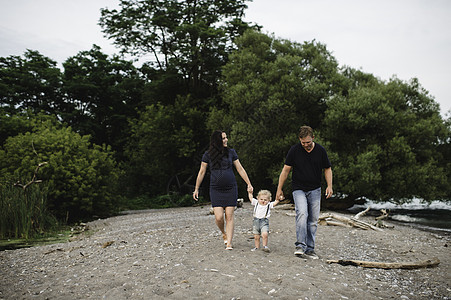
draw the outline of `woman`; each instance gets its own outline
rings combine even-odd
[[[208,164],[210,167],[210,197],[215,217],[216,224],[222,233],[223,239],[226,246],[226,250],[232,250],[232,242],[234,227],[234,211],[237,204],[237,185],[232,165],[234,166],[239,174],[247,184],[247,192],[253,192],[253,188],[245,170],[239,161],[235,150],[227,147],[228,138],[225,132],[221,131],[214,131],[211,136],[209,150],[204,153],[196,182],[195,188],[193,195],[194,200],[198,201],[199,188],[205,175]],[[225,224],[224,221],[224,213],[225,215]]]

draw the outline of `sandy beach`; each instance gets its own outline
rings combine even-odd
[[[294,257],[295,228],[293,216],[287,215],[288,210],[276,209],[271,215],[269,245],[272,252],[250,251],[254,244],[252,232],[252,206],[247,202],[235,211],[235,221],[234,250],[226,251],[209,206],[141,211],[88,223],[89,230],[79,235],[70,242],[0,252],[0,299],[271,299],[451,299],[451,263],[450,236],[423,231],[396,223],[386,222],[391,227],[380,231],[320,225],[317,232],[316,251],[321,258],[317,260]],[[440,259],[437,267],[414,269],[387,269],[346,266],[326,261],[341,259],[383,262],[416,262],[435,258]],[[362,220],[374,224],[374,217],[365,216]]]

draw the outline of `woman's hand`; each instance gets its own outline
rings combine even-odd
[[[247,189],[248,193],[253,193],[253,187],[250,183],[247,185]]]
[[[196,201],[198,201],[198,190],[196,189],[193,193],[193,199]]]

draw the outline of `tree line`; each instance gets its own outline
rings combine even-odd
[[[297,141],[297,130],[302,125],[309,125],[315,129],[317,141],[328,149],[334,172],[334,188],[337,198],[353,202],[363,198],[401,203],[416,197],[429,201],[450,199],[451,120],[441,118],[439,106],[415,78],[406,81],[393,77],[387,82],[353,67],[340,66],[325,45],[314,40],[300,43],[262,33],[261,26],[243,21],[247,0],[222,1],[214,0],[192,1],[121,0],[119,10],[102,9],[99,23],[106,37],[110,38],[123,54],[151,56],[150,60],[139,67],[119,55],[108,56],[96,45],[69,58],[58,68],[56,62],[35,50],[26,50],[23,56],[0,57],[0,181],[2,210],[10,204],[12,183],[29,181],[40,163],[46,162],[37,175],[42,181],[42,194],[48,211],[57,219],[71,222],[99,216],[106,216],[135,205],[148,207],[192,204],[191,194],[202,154],[207,149],[211,131],[221,129],[228,133],[230,146],[235,148],[256,189],[274,189],[288,149]],[[208,190],[204,189],[203,197],[208,200]]]

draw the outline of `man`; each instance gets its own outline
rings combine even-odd
[[[279,177],[279,181],[276,195],[276,199],[284,199],[282,188],[291,170],[293,170],[292,177],[292,183],[293,197],[295,205],[296,219],[296,250],[294,254],[302,257],[306,256],[315,259],[319,259],[315,252],[315,238],[320,210],[321,192],[321,172],[323,168],[327,185],[326,192],[326,198],[330,198],[333,194],[332,183],[332,171],[330,162],[325,149],[320,145],[312,141],[314,137],[312,128],[308,126],[301,126],[299,133],[299,137],[300,143],[292,146],[287,155],[284,166]]]

